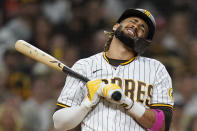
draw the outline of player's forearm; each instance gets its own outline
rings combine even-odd
[[[150,109],[146,109],[145,113],[144,114],[141,118],[137,117],[134,115],[133,116],[136,120],[136,121],[142,125],[143,127],[147,129],[152,128],[155,122],[155,115],[154,111],[153,111]],[[164,122],[166,121],[163,121],[163,123],[162,127],[160,131],[164,131],[165,127],[165,123]]]
[[[155,116],[154,112],[149,109],[146,109],[144,113],[141,117],[136,116],[136,114],[134,113],[129,112],[133,118],[145,128],[147,128],[147,129],[152,127],[155,121]]]
[[[165,120],[164,115],[162,111],[163,110],[157,110],[147,109],[139,104],[140,103],[135,102],[134,104],[135,104],[132,108],[128,110],[128,113],[141,125],[145,128],[148,129],[155,131],[164,131],[165,129]]]
[[[79,106],[77,106],[64,108],[59,110],[54,113],[53,118],[54,125],[55,129],[60,131],[69,130],[75,128],[78,124],[82,123],[81,122],[87,114],[91,109],[86,107],[83,105]]]

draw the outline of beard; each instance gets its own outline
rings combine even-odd
[[[121,24],[114,33],[115,37],[120,40],[120,41],[134,52],[134,55],[140,55],[144,53],[147,48],[150,44],[151,42],[144,39],[145,38],[139,38],[137,35],[135,39],[132,38],[125,34],[123,30],[121,29],[123,28]]]
[[[128,47],[132,49],[133,51],[135,44],[135,40],[130,37],[123,32],[122,29],[122,25],[120,25],[115,32],[115,34],[114,34],[117,39],[118,39]]]

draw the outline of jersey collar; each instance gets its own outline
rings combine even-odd
[[[121,65],[125,65],[130,63],[135,60],[136,57],[134,57],[129,60],[125,62],[119,64]],[[109,64],[109,60],[106,55],[106,52],[104,52],[103,55],[104,58]]]

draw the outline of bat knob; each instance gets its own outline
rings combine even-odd
[[[113,96],[111,96],[113,100],[118,101],[121,99],[122,95],[119,91],[115,91],[112,95]]]

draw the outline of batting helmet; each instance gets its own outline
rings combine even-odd
[[[141,18],[142,19],[146,22],[149,28],[149,32],[147,38],[147,40],[152,41],[155,31],[155,29],[156,25],[155,20],[151,13],[148,11],[144,9],[136,9],[130,8],[126,10],[125,10],[118,20],[117,19],[117,23],[119,23],[123,20],[129,17],[133,17],[132,16]]]

